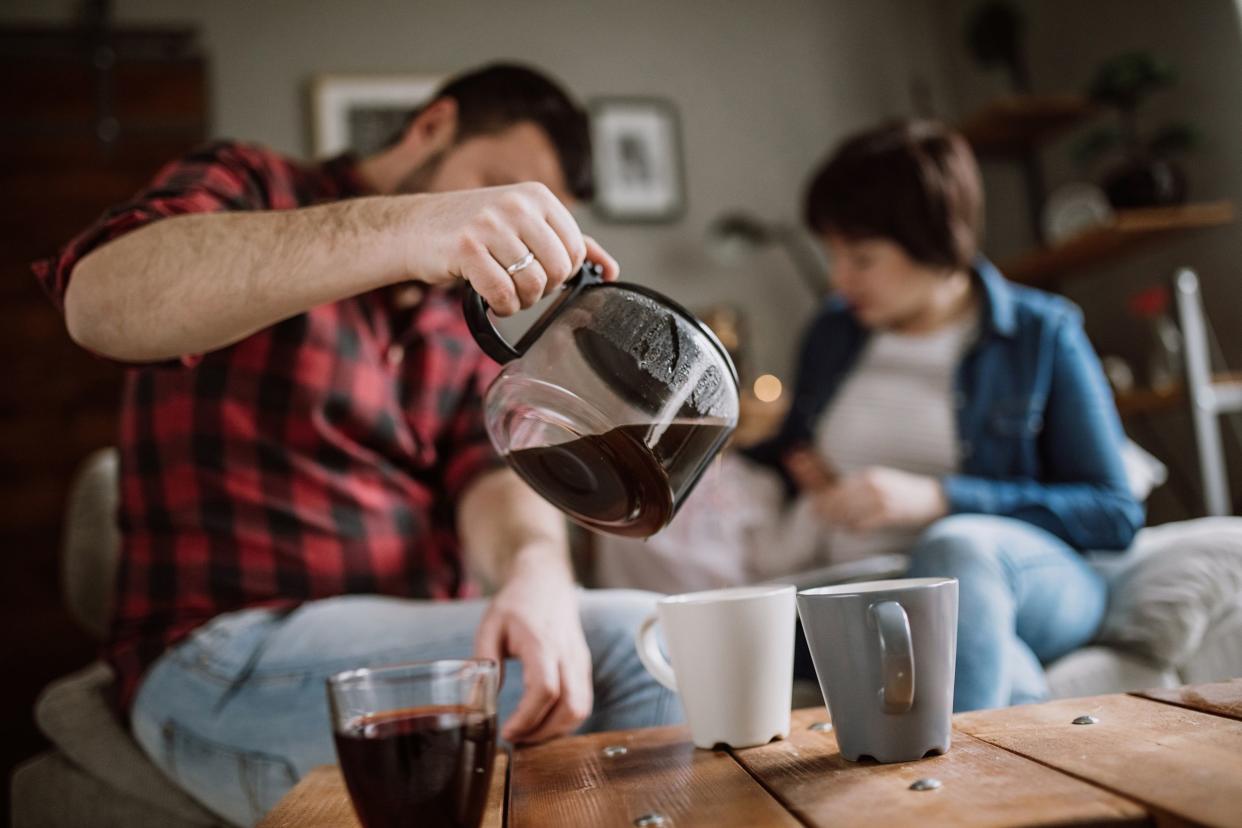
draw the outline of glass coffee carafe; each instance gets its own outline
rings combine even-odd
[[[714,456],[728,440],[737,424],[739,400],[736,369],[718,338],[686,309],[655,291],[636,284],[602,282],[598,265],[587,263],[515,345],[507,342],[494,326],[482,297],[468,287],[464,307],[471,332],[485,352],[505,366],[484,397],[485,421],[490,440],[512,468],[541,495],[583,526],[619,535],[648,537],[667,525]]]

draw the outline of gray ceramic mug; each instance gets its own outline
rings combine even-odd
[[[856,583],[805,590],[797,594],[798,611],[842,755],[853,762],[866,755],[882,762],[898,762],[919,759],[930,752],[945,753],[950,747],[958,607],[958,581],[952,578],[917,578]]]

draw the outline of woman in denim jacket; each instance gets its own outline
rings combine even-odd
[[[888,125],[856,136],[844,143],[814,177],[806,198],[806,221],[830,254],[835,294],[814,320],[803,343],[790,413],[776,437],[748,452],[755,460],[780,470],[791,487],[813,499],[835,560],[899,551],[911,554],[910,576],[953,576],[960,580],[955,710],[970,710],[1039,700],[1047,694],[1041,666],[1091,640],[1106,610],[1106,584],[1083,560],[1080,549],[1124,549],[1143,522],[1143,509],[1129,491],[1121,457],[1123,435],[1113,400],[1075,306],[1059,297],[1010,283],[977,252],[983,197],[977,165],[963,138],[932,122]]]

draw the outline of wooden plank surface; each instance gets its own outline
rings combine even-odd
[[[695,749],[685,728],[667,727],[573,737],[515,751],[512,758],[508,818],[509,828],[546,828],[552,826],[631,827],[642,815],[659,814],[667,827],[710,826],[717,828],[732,826],[798,826],[798,822],[726,753]],[[616,750],[605,756],[606,747],[623,748],[623,753]]]
[[[353,808],[342,776],[337,766],[323,766],[312,769],[260,823],[258,828],[361,828]],[[502,751],[497,753],[482,828],[502,828],[504,821],[505,796],[508,765],[508,756]]]
[[[1236,678],[1227,681],[1177,688],[1149,690],[1133,694],[1139,696],[1200,711],[1242,720],[1242,678]]]
[[[955,716],[956,726],[972,735],[1145,804],[1161,822],[1171,819],[1215,826],[1242,826],[1242,722],[1132,696],[1119,695],[1067,700]],[[1099,720],[1093,725],[1074,725],[1074,718],[1090,714]]]
[[[507,807],[507,800],[509,765],[509,757],[507,751],[498,748],[490,785],[487,803],[481,824],[481,828],[505,828],[505,811]]]
[[[961,733],[955,733],[949,753],[913,762],[883,765],[870,760],[853,763],[841,757],[834,733],[810,730],[812,723],[827,721],[826,709],[796,710],[789,740],[734,752],[736,759],[808,826],[952,825],[957,826],[1044,826],[1078,824],[1105,825],[1148,825],[1145,809],[1132,802]],[[942,787],[929,791],[909,790],[914,781],[930,777],[939,780]]]
[[[311,770],[260,823],[259,828],[292,828],[299,825],[308,828],[359,828],[360,824],[350,802],[343,778],[337,766],[320,766]]]

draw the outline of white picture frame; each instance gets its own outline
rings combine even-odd
[[[594,209],[602,219],[619,222],[671,222],[681,217],[685,210],[684,178],[680,132],[676,110],[668,101],[656,98],[628,97],[606,97],[592,100],[590,104],[592,143],[596,191]]]
[[[424,74],[327,74],[313,77],[311,85],[312,152],[316,158],[329,157],[347,151],[365,155],[377,150],[400,129],[411,111],[427,103],[442,84],[444,76]]]

